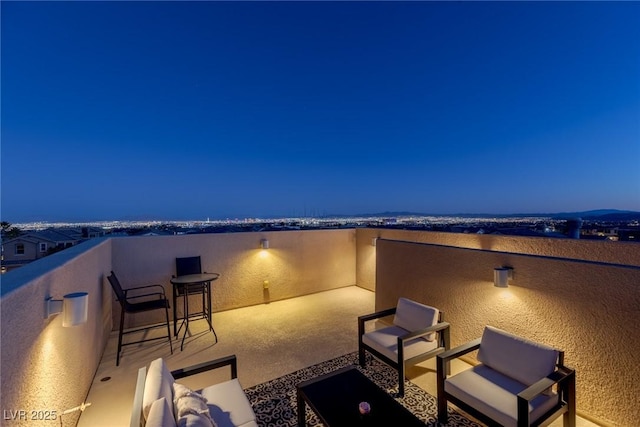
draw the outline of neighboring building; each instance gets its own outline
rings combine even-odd
[[[56,248],[56,242],[52,240],[43,237],[33,236],[32,233],[2,242],[2,251],[1,264],[3,272],[20,267],[45,256],[50,253],[50,248]]]
[[[8,240],[2,242],[2,249],[1,264],[2,272],[8,271],[25,265],[38,259],[58,251],[72,246],[88,238],[89,235],[99,234],[94,231],[90,232],[84,229],[71,229],[67,230],[63,229],[48,229],[40,231],[28,232],[18,237]]]

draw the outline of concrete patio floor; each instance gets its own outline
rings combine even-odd
[[[190,327],[191,334],[186,337],[183,351],[180,350],[180,339],[173,339],[174,352],[170,353],[168,342],[162,340],[124,347],[119,366],[115,366],[118,332],[112,333],[86,401],[92,404],[82,414],[77,425],[81,427],[113,427],[129,425],[138,369],[159,357],[163,357],[171,370],[188,366],[235,353],[238,360],[238,378],[243,387],[247,388],[301,369],[357,350],[357,317],[374,311],[375,293],[358,287],[352,286],[321,293],[213,314],[213,323],[219,340],[216,344],[213,334],[207,330],[205,320],[192,321]],[[435,360],[428,360],[408,370],[408,378],[431,394],[436,395]],[[188,386],[197,389],[229,378],[229,370],[221,369],[182,381]],[[597,425],[579,417],[577,427],[589,427]],[[451,366],[454,373],[469,366],[458,361]],[[561,427],[561,420],[557,420],[551,426]],[[163,330],[158,328],[157,333],[161,334]]]

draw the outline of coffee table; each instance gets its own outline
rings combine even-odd
[[[298,384],[297,393],[298,427],[306,426],[305,413],[305,403],[312,409],[326,427],[389,426],[401,426],[406,427],[419,426],[424,427],[425,424],[393,398],[390,394],[380,388],[354,367],[347,367],[319,377]],[[364,401],[370,403],[371,411],[363,416],[359,411],[359,404]]]

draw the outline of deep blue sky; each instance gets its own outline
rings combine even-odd
[[[388,211],[436,213],[541,213],[610,208],[640,210],[640,2],[404,2],[239,2],[2,2],[2,220],[13,222],[41,220],[184,219],[281,215],[370,213]]]

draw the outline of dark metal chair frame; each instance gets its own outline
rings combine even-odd
[[[123,289],[115,273],[112,270],[108,279],[121,306],[121,311],[117,353],[116,366],[119,366],[121,351],[123,346],[167,338],[170,344],[171,354],[173,354],[172,341],[169,320],[169,301],[166,297],[164,289],[160,284],[141,286]],[[155,325],[138,328],[131,330],[124,331],[124,327],[125,313],[137,313],[154,310],[164,309],[166,318],[167,336],[151,338],[131,342],[123,343],[123,336],[128,334],[151,329],[163,326],[164,325]],[[155,297],[144,301],[132,302],[133,299]],[[136,293],[141,291],[145,293],[134,295],[129,295],[129,293]]]
[[[555,371],[530,386],[517,395],[518,427],[539,426],[549,425],[552,421],[563,414],[563,427],[576,427],[575,375],[575,371],[568,367],[564,366],[564,351],[559,351],[558,359]],[[447,423],[448,416],[447,411],[447,401],[451,402],[464,411],[491,427],[496,427],[501,425],[480,411],[446,392],[444,388],[445,380],[449,372],[445,372],[445,365],[449,365],[450,361],[463,355],[476,350],[480,348],[481,338],[472,341],[437,355],[437,383],[438,421],[443,424]],[[538,419],[535,423],[531,423],[529,417],[529,402],[556,384],[559,396],[558,404]]]
[[[359,362],[360,366],[364,368],[366,364],[365,351],[369,352],[398,371],[398,379],[399,385],[398,394],[400,397],[404,396],[405,386],[404,384],[406,369],[408,367],[429,359],[449,349],[450,337],[450,324],[444,321],[444,313],[439,311],[438,323],[428,328],[410,332],[403,336],[398,337],[398,360],[391,359],[367,345],[363,342],[362,338],[365,333],[365,323],[369,321],[396,314],[397,307],[393,307],[385,310],[358,317],[358,336]],[[404,359],[404,343],[424,336],[436,332],[436,339],[438,343],[438,347],[430,351],[408,359]]]
[[[201,294],[202,302],[202,312],[189,313],[189,317],[200,316],[208,320],[211,329],[214,333],[217,343],[217,335],[214,330],[212,324],[211,289],[211,281],[187,285],[173,284],[173,317],[174,335],[178,336],[184,322],[182,322],[179,329],[177,325],[179,320],[184,319],[184,317],[178,317],[177,308],[177,298],[182,296],[185,300],[183,306],[183,314],[188,311],[186,298],[190,295]],[[176,274],[174,278],[186,275],[202,273],[201,260],[201,256],[194,256],[192,257],[181,257],[176,258]]]

